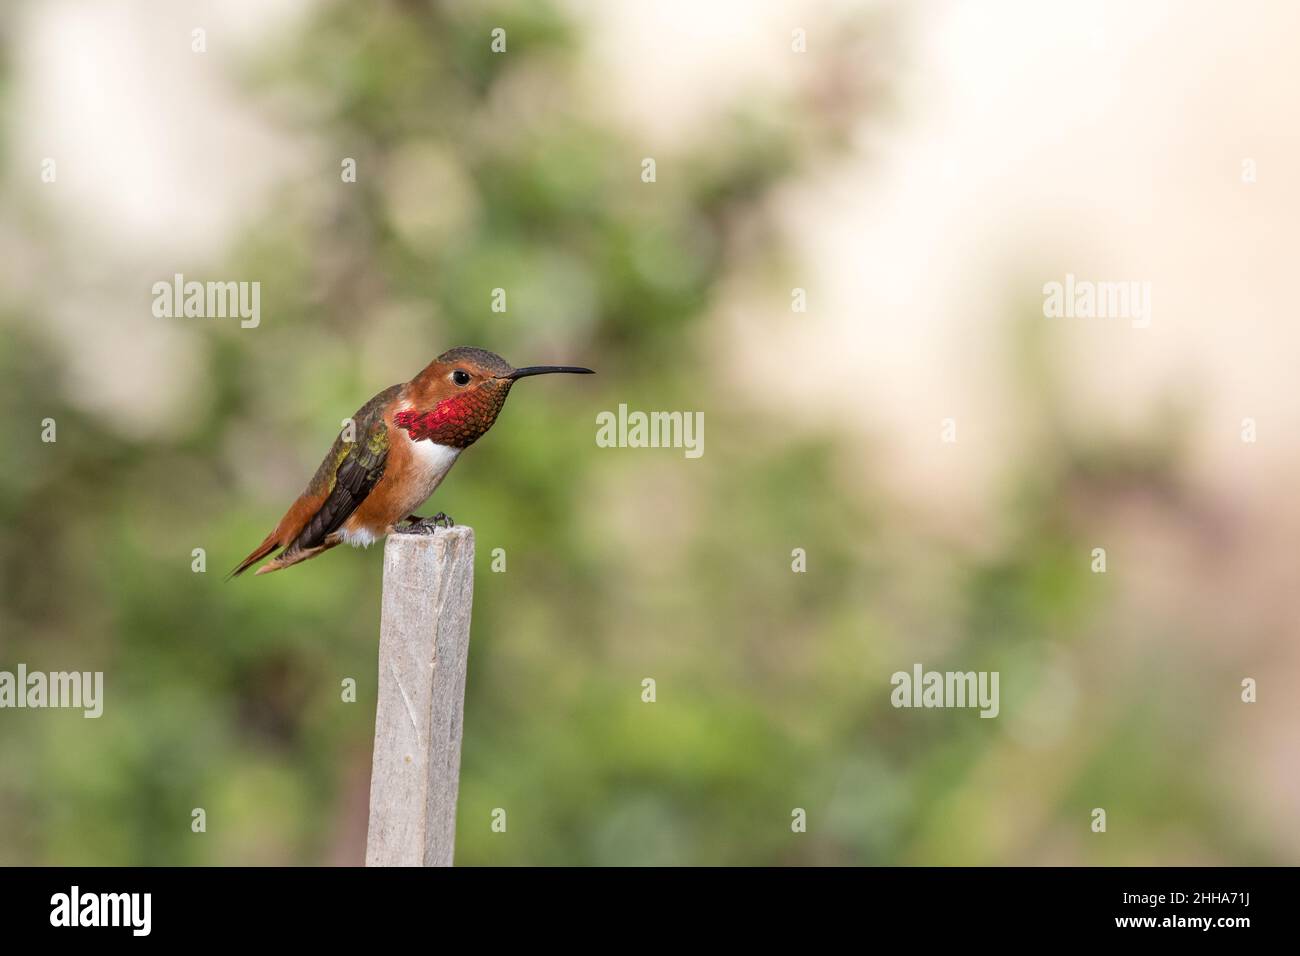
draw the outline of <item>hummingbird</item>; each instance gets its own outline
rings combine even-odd
[[[413,513],[435,492],[463,450],[483,436],[495,422],[514,383],[524,377],[555,373],[593,374],[592,369],[569,366],[535,366],[515,368],[493,352],[471,347],[456,347],[440,355],[408,382],[386,388],[363,405],[351,419],[351,428],[341,432],[308,485],[261,544],[229,574],[234,578],[274,552],[280,552],[255,571],[259,575],[300,563],[342,543],[366,547],[392,531],[405,520],[404,530],[426,534],[453,523],[443,512],[426,519]]]

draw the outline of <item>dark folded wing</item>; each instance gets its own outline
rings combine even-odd
[[[316,547],[324,543],[324,539],[339,528],[366,498],[384,473],[389,449],[388,431],[383,416],[384,409],[396,395],[399,385],[377,395],[353,416],[355,440],[348,443],[341,434],[318,470],[311,484],[329,492],[319,508],[287,550],[293,551]]]

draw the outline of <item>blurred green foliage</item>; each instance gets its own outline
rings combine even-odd
[[[464,458],[433,503],[477,529],[478,562],[456,855],[460,864],[1148,862],[1178,851],[1186,831],[1223,833],[1213,851],[1268,861],[1268,847],[1221,822],[1214,781],[1192,770],[1204,725],[1144,696],[1142,681],[1161,667],[1146,660],[1119,689],[1090,673],[1066,740],[1035,749],[1007,739],[1107,602],[1065,503],[1115,480],[1159,485],[1173,464],[1156,459],[1135,469],[1057,429],[1025,448],[994,546],[964,547],[921,515],[893,512],[871,481],[872,448],[819,426],[775,428],[722,384],[700,326],[726,277],[771,283],[783,264],[765,197],[848,142],[846,123],[884,101],[867,83],[790,102],[738,104],[709,141],[658,153],[659,182],[638,181],[643,146],[601,117],[573,66],[582,30],[551,4],[330,3],[318,8],[293,47],[244,66],[248,95],[317,144],[318,166],[300,170],[235,247],[221,274],[262,281],[264,320],[256,331],[228,323],[186,327],[202,343],[195,409],[176,434],[138,436],[96,416],[26,302],[5,306],[0,371],[6,468],[0,470],[0,666],[106,671],[105,716],[29,711],[0,713],[0,863],[120,864],[357,863],[362,859],[375,686],[380,554],[341,550],[276,576],[223,583],[222,574],[258,542],[310,475],[344,416],[451,345],[487,346],[516,363],[579,362],[599,369],[595,378],[521,383],[493,432]],[[891,709],[887,675],[917,660],[932,668],[1002,669],[1003,717]],[[619,405],[705,412],[707,455],[595,448],[595,413]],[[1033,343],[1017,334],[1026,400],[1048,410],[1052,378]],[[1088,811],[1099,804],[1143,841],[1087,841]],[[838,75],[853,78],[859,42],[883,26],[844,23]],[[509,56],[492,55],[486,38],[494,25],[508,27]],[[42,445],[35,422],[57,419],[58,444]],[[791,549],[807,549],[809,573],[791,574]],[[494,287],[509,290],[509,312],[489,311]],[[357,160],[357,183],[339,182],[341,158]],[[808,810],[808,833],[791,833],[793,808]],[[194,807],[207,810],[207,833],[190,833]],[[206,548],[208,573],[191,573],[194,547]],[[343,679],[357,680],[358,703],[341,702]],[[489,828],[496,807],[508,810],[507,834]],[[643,678],[657,680],[657,703],[641,702]],[[506,574],[489,569],[495,548],[507,553]]]

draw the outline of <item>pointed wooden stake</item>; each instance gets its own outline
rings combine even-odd
[[[453,860],[465,683],[473,591],[474,535],[470,527],[460,526],[423,535],[390,534],[385,544],[377,706],[366,857],[366,866],[450,866]]]

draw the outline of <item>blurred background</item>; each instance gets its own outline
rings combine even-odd
[[[525,385],[431,501],[477,531],[478,567],[465,716],[458,864],[1294,864],[1300,861],[1297,434],[1295,253],[1300,161],[1300,7],[1290,3],[453,2],[16,0],[0,9],[0,424],[0,669],[105,671],[104,717],[63,710],[0,710],[0,864],[358,864],[364,860],[382,553],[342,549],[278,575],[222,582],[304,486],[347,415],[454,344],[482,345],[516,363],[583,363],[600,374]],[[918,662],[931,669],[1000,671],[1001,714],[891,708],[889,676]],[[618,407],[704,412],[706,453],[596,447],[596,414]],[[1152,322],[1043,318],[1043,286],[1066,276],[1152,283]],[[186,279],[261,282],[261,323],[153,316],[153,283]],[[1241,702],[1242,679],[1258,680],[1258,703]],[[508,312],[490,310],[495,287],[508,290]]]

